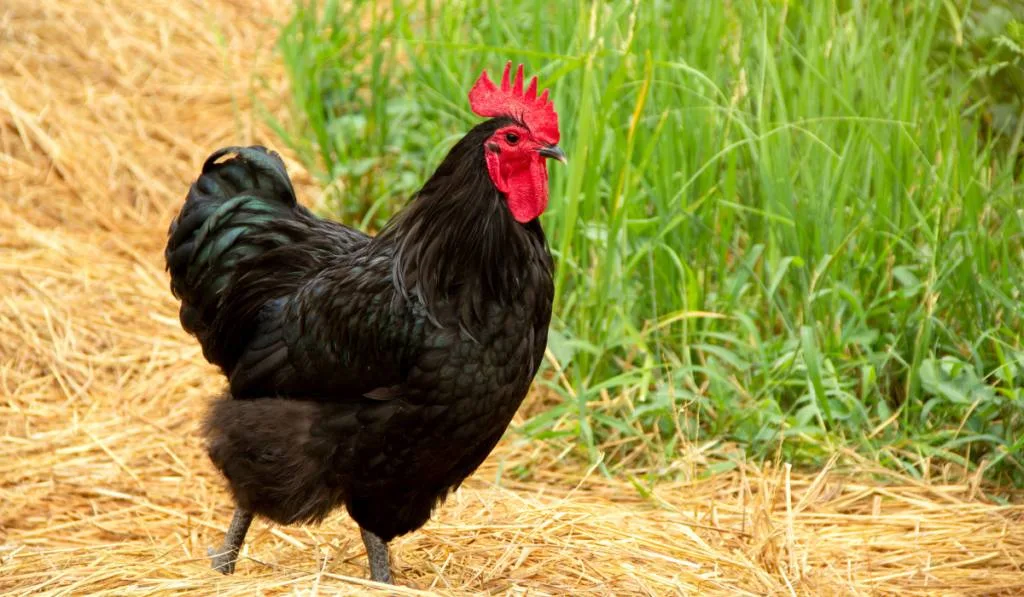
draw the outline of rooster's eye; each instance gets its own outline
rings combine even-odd
[[[519,139],[518,135],[510,132],[505,134],[505,139],[508,143],[513,145],[517,143]]]

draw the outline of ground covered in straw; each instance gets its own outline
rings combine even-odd
[[[363,549],[354,525],[340,512],[318,528],[277,528],[255,523],[235,577],[222,577],[209,570],[204,550],[218,543],[232,511],[222,484],[204,457],[196,429],[203,405],[222,384],[192,341],[180,331],[160,258],[167,225],[206,154],[224,144],[275,142],[251,115],[250,89],[254,72],[265,78],[264,96],[277,97],[284,83],[271,51],[279,2],[228,0],[166,4],[122,0],[6,1],[0,12],[0,505],[0,593],[7,594],[301,594],[370,592]],[[560,460],[553,450],[510,437],[422,531],[394,542],[396,578],[408,593],[825,595],[838,594],[1016,594],[1024,589],[1024,507],[995,504],[971,481],[926,483],[831,468],[817,474],[793,474],[785,467],[745,467],[707,479],[662,483],[644,497],[628,482],[608,480]],[[316,195],[298,163],[288,162],[305,199]],[[533,472],[519,481],[498,472],[524,468]]]

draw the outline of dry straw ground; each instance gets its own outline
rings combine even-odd
[[[206,153],[223,144],[273,140],[250,114],[251,73],[267,76],[269,97],[278,96],[284,81],[270,51],[281,2],[244,0],[166,4],[125,0],[6,0],[0,8],[0,540],[0,594],[352,594],[370,590],[362,547],[352,522],[339,512],[319,528],[276,528],[255,524],[236,575],[227,579],[210,571],[203,553],[218,542],[230,515],[230,502],[202,452],[195,430],[204,403],[221,385],[193,342],[180,331],[160,259],[166,226]],[[919,483],[893,477],[872,484],[865,473],[789,474],[787,467],[746,468],[706,480],[661,484],[645,499],[627,482],[608,480],[558,461],[555,452],[510,437],[422,531],[394,543],[396,578],[410,593],[826,595],[839,594],[1017,594],[1024,591],[1024,507],[994,505],[971,482]],[[535,469],[529,480],[494,482],[500,470],[526,464]],[[298,164],[290,163],[304,197],[316,196]]]

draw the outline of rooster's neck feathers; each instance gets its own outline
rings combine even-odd
[[[477,125],[453,147],[438,168],[405,209],[391,220],[374,241],[380,250],[392,251],[394,284],[403,296],[418,299],[436,321],[441,311],[453,313],[463,327],[471,328],[482,321],[488,304],[507,304],[517,299],[528,284],[527,278],[551,266],[544,233],[537,219],[522,225],[515,221],[503,197],[488,176],[482,145],[496,130],[514,121],[508,118],[495,118]]]

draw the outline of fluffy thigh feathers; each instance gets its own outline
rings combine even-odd
[[[208,414],[203,430],[210,458],[227,479],[236,503],[246,510],[258,513],[280,524],[320,521],[343,500],[344,493],[339,474],[334,468],[335,455],[340,443],[320,427],[329,407],[315,402],[283,399],[235,400],[228,396],[215,402]]]

